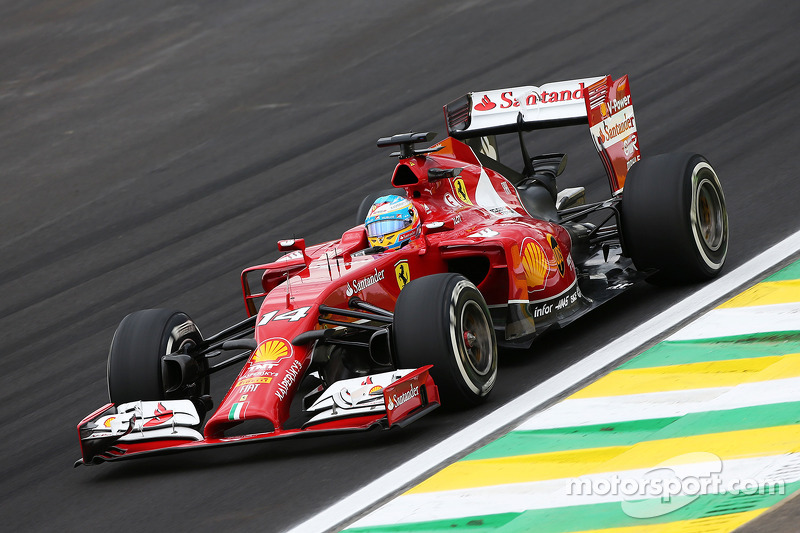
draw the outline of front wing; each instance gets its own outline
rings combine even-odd
[[[105,462],[227,445],[244,444],[274,439],[369,430],[373,428],[388,429],[407,425],[440,405],[438,390],[429,373],[431,365],[414,370],[400,370],[334,383],[308,410],[318,413],[301,428],[279,429],[269,432],[227,437],[206,437],[200,431],[200,418],[192,401],[186,400],[141,401],[116,405],[109,403],[87,416],[77,426],[82,456],[74,466],[98,464]]]

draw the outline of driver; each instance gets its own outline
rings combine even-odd
[[[365,226],[370,245],[388,250],[398,249],[413,238],[418,237],[421,233],[421,221],[416,209],[409,200],[397,195],[388,195],[377,198],[371,207],[365,220]]]

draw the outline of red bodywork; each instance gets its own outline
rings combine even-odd
[[[255,334],[258,348],[204,429],[206,437],[217,436],[236,422],[229,415],[235,403],[247,402],[246,418],[265,418],[280,430],[289,416],[289,406],[302,376],[310,363],[311,345],[293,346],[290,341],[301,333],[319,328],[319,305],[346,309],[352,296],[392,311],[403,284],[418,277],[454,270],[454,262],[472,261],[476,272],[474,282],[490,306],[505,306],[510,302],[551,302],[555,296],[576,294],[576,271],[570,256],[570,238],[560,225],[530,218],[522,205],[513,185],[497,172],[482,166],[470,148],[459,141],[449,138],[434,146],[442,148],[434,154],[401,160],[394,173],[392,181],[400,195],[407,196],[414,204],[422,219],[424,235],[398,250],[374,254],[356,254],[369,246],[363,225],[345,232],[341,240],[293,251],[273,263],[249,268],[242,274],[249,313],[253,311],[253,300],[262,296]],[[429,181],[427,172],[431,169],[461,168],[459,177]],[[250,294],[248,281],[261,273],[263,292]]]

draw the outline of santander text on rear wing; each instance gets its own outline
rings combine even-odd
[[[617,192],[623,188],[625,178],[630,167],[640,159],[640,154],[636,124],[628,79],[627,74],[614,82],[608,75],[584,90],[588,122],[594,144],[603,162],[610,180],[612,191]]]
[[[604,76],[549,83],[539,86],[526,86],[470,93],[444,106],[445,114],[449,135],[459,140],[507,133],[573,125],[588,124],[596,148],[607,171],[612,191],[616,192],[622,189],[627,171],[640,157],[633,109],[627,75],[614,82],[609,76]]]

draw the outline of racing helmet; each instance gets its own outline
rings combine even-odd
[[[399,249],[403,244],[420,235],[421,231],[421,221],[416,209],[409,200],[397,195],[388,195],[377,198],[368,212],[365,222],[365,226],[369,242],[372,247],[381,247],[388,250]]]

